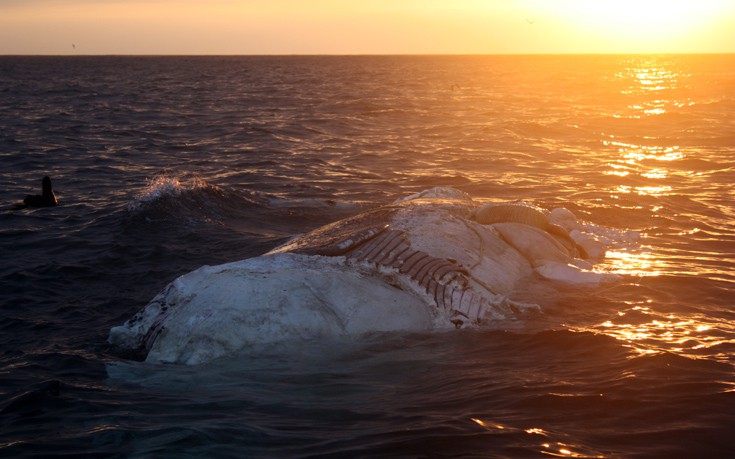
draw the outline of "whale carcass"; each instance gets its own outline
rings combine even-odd
[[[215,266],[205,266],[176,279],[128,321],[110,331],[109,342],[115,349],[149,362],[202,363],[260,343],[385,331],[475,327],[491,327],[541,312],[536,304],[512,300],[515,294],[540,277],[570,283],[597,283],[609,276],[592,270],[592,263],[604,256],[604,247],[590,235],[579,230],[579,224],[569,211],[558,209],[550,213],[524,204],[489,204],[481,206],[462,191],[439,187],[322,227],[292,240],[259,257]]]

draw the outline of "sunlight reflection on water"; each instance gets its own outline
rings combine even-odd
[[[598,333],[617,339],[633,351],[631,358],[662,353],[673,353],[697,358],[705,355],[723,362],[731,362],[733,357],[730,351],[735,345],[734,333],[735,327],[730,321],[702,313],[667,310],[654,299],[624,300],[624,306],[602,322],[589,326],[580,326],[576,331]],[[631,259],[638,268],[634,269],[628,266],[626,271],[639,277],[637,285],[645,282],[645,277],[657,276],[662,273],[651,269],[644,260],[652,260],[651,255],[640,258],[623,256],[619,258],[621,265],[625,265],[624,260]]]
[[[681,176],[690,177],[703,174],[680,169],[682,163],[697,157],[696,152],[683,147],[667,133],[652,130],[642,135],[626,136],[624,130],[607,132],[602,141],[603,148],[610,154],[604,174],[613,180],[609,190],[612,197],[626,203],[625,208],[638,209],[648,208],[653,215],[660,216],[667,211],[668,204],[655,202],[657,198],[675,199],[688,192],[681,188]],[[702,353],[715,354],[724,360],[730,359],[727,352],[717,352],[734,344],[727,338],[732,332],[731,324],[719,323],[701,314],[660,312],[651,299],[630,304],[614,316],[588,329],[623,341],[640,355],[670,352],[697,355]],[[621,85],[620,96],[624,98],[623,109],[610,115],[614,119],[636,121],[683,114],[696,104],[690,93],[681,91],[688,88],[692,75],[680,71],[666,58],[652,57],[631,57],[615,77]],[[639,285],[646,280],[667,275],[711,276],[715,270],[699,266],[694,271],[682,264],[674,251],[654,250],[649,247],[639,247],[634,249],[622,248],[609,250],[602,270],[637,279],[635,284]],[[690,236],[702,231],[697,228],[680,230],[680,236]],[[714,265],[719,255],[713,251],[702,258]],[[660,220],[654,220],[650,227],[659,231]]]
[[[614,155],[609,163],[605,175],[626,179],[633,178],[656,182],[651,184],[641,183],[620,183],[611,190],[613,195],[666,196],[671,195],[673,188],[669,183],[661,183],[667,179],[675,172],[670,169],[678,162],[687,158],[679,145],[662,142],[665,137],[647,136],[642,138],[626,139],[614,132],[606,135],[602,142],[603,146]],[[686,107],[693,106],[694,102],[687,98],[678,101],[677,90],[688,76],[668,69],[666,63],[654,58],[632,58],[624,71],[620,72],[615,76],[625,85],[620,94],[631,100],[626,104],[627,112],[614,114],[614,118],[638,119],[666,114],[676,114]]]
[[[635,193],[639,195],[662,196],[668,195],[673,189],[669,186],[639,186],[633,187],[631,186],[621,185],[615,189],[618,193],[623,194]]]
[[[583,458],[603,458],[607,457],[597,452],[589,449],[583,446],[570,443],[565,434],[559,433],[555,434],[541,428],[535,427],[520,429],[512,426],[499,424],[495,422],[474,418],[469,418],[478,425],[491,432],[501,433],[526,434],[533,437],[540,437],[544,439],[537,447],[539,453],[547,456],[558,457]],[[565,441],[550,441],[548,440],[559,439]]]
[[[628,112],[624,114],[620,113],[615,114],[613,118],[642,119],[647,117],[663,115],[684,107],[694,106],[694,102],[689,98],[677,99],[677,92],[685,86],[684,82],[692,76],[670,70],[671,63],[661,62],[655,58],[641,58],[631,60],[625,70],[616,74],[616,78],[627,86],[619,92],[624,96],[634,98],[627,106]]]
[[[626,177],[633,173],[645,179],[660,181],[669,177],[673,172],[665,166],[673,165],[677,161],[685,159],[685,155],[680,150],[680,146],[643,145],[610,140],[604,140],[603,145],[617,148],[618,158],[607,164],[610,169],[604,174],[622,177]],[[662,195],[672,190],[670,186],[640,186],[634,187],[622,185],[616,190],[621,193],[629,193],[634,192],[640,194]],[[654,164],[649,165],[648,161],[654,161]]]
[[[662,272],[656,268],[656,259],[651,253],[645,252],[632,252],[612,250],[607,252],[604,267],[606,271],[616,274],[636,277],[657,276]]]
[[[623,91],[624,94],[638,94],[680,88],[680,81],[692,76],[686,74],[674,72],[668,68],[668,63],[652,56],[651,58],[632,58],[625,70],[615,75],[621,79],[630,82],[630,87]]]
[[[709,318],[699,315],[669,313],[664,315],[647,306],[636,306],[626,311],[619,311],[617,317],[606,321],[594,327],[593,331],[601,332],[624,342],[639,354],[651,354],[665,352],[670,352],[694,355],[718,346],[735,343],[733,340],[722,338],[719,332],[722,327],[729,328],[729,324],[717,324]],[[724,360],[729,360],[730,356],[722,353],[718,358]]]

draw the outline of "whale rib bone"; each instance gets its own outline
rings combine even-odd
[[[349,261],[366,262],[379,267],[391,268],[408,277],[421,287],[434,301],[437,307],[451,312],[455,326],[461,327],[465,321],[476,323],[494,315],[499,305],[474,288],[471,284],[469,272],[454,260],[434,257],[411,247],[403,231],[387,228],[385,230],[349,250],[344,255]],[[489,292],[493,299],[497,296]]]

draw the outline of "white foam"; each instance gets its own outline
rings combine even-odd
[[[163,175],[158,175],[148,181],[146,188],[136,195],[134,199],[128,205],[128,211],[137,211],[146,204],[157,200],[167,196],[178,196],[187,191],[199,189],[209,186],[206,182],[198,178],[193,178],[182,182],[181,178],[175,176]]]

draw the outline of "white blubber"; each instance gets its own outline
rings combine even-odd
[[[604,246],[580,224],[569,210],[551,212],[548,223],[546,214],[540,210],[501,208],[485,210],[483,219],[494,223],[483,223],[474,218],[480,206],[462,192],[446,188],[435,188],[371,211],[331,224],[295,239],[259,257],[215,266],[205,266],[176,279],[130,320],[110,331],[109,343],[146,361],[197,364],[237,352],[259,344],[324,337],[355,336],[370,332],[405,331],[473,327],[496,327],[541,312],[537,305],[513,300],[514,293],[530,291],[529,285],[542,279],[576,285],[596,285],[615,277],[593,271],[592,263],[604,257]]]

